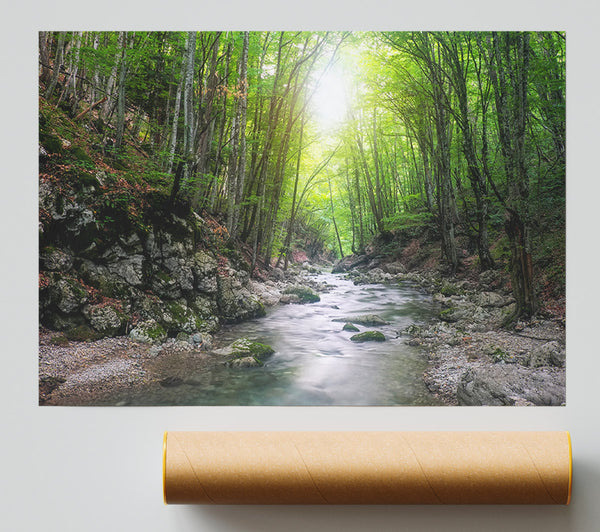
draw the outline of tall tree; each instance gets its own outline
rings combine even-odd
[[[526,131],[529,117],[528,98],[528,84],[530,49],[528,32],[506,33],[493,32],[491,37],[489,59],[489,74],[494,90],[498,129],[507,183],[508,195],[503,202],[505,209],[505,227],[511,248],[511,274],[513,293],[517,302],[516,316],[533,316],[537,310],[532,257],[529,212],[529,180],[526,163]]]

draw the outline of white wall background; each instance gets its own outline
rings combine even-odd
[[[452,531],[600,531],[600,417],[597,410],[600,349],[598,345],[598,257],[599,137],[597,128],[600,121],[597,28],[599,11],[589,0],[500,0],[493,3],[473,0],[402,2],[398,0],[326,0],[197,2],[161,1],[128,3],[112,0],[91,3],[63,0],[41,4],[28,0],[4,5],[2,12],[0,83],[2,113],[0,117],[0,330],[2,363],[0,367],[0,530],[59,532],[127,531],[294,532],[387,530]],[[566,30],[568,35],[568,285],[567,380],[568,406],[561,408],[407,408],[354,408],[200,407],[78,408],[37,406],[37,70],[37,30],[199,29],[249,29],[513,29]],[[271,507],[205,507],[163,506],[161,487],[162,432],[167,430],[571,430],[574,449],[573,503],[568,507],[457,507],[395,506],[373,507]]]

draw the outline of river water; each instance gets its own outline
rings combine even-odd
[[[426,322],[433,314],[433,305],[430,297],[411,284],[393,285],[356,285],[338,275],[323,273],[316,277],[316,281],[328,283],[332,288],[329,292],[320,294],[321,302],[301,305],[280,305],[270,309],[265,317],[226,327],[215,337],[218,347],[243,337],[272,346],[275,351],[262,368],[230,368],[221,363],[204,365],[196,371],[190,361],[186,360],[186,377],[183,384],[175,387],[156,386],[124,399],[121,404],[183,405],[433,405],[441,404],[428,392],[421,375],[426,368],[426,356],[421,350],[407,345],[401,331],[411,324]],[[389,323],[380,327],[357,325],[361,331],[379,330],[386,336],[386,342],[355,343],[349,340],[354,333],[342,330],[344,323],[332,320],[374,313]]]

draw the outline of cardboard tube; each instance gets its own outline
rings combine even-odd
[[[167,432],[164,437],[163,478],[165,503],[220,504],[569,504],[572,472],[570,437],[567,432]]]

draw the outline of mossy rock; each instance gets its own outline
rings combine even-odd
[[[179,341],[181,341],[188,342],[190,337],[189,336],[187,333],[183,332],[179,332],[176,336],[176,340]]]
[[[94,165],[94,161],[87,153],[84,149],[78,146],[73,146],[69,151],[70,159],[74,159],[87,165],[92,166]]]
[[[248,356],[252,356],[260,360],[261,360],[273,354],[274,350],[271,346],[257,342],[253,342],[246,339],[240,339],[232,344],[232,356],[235,358],[242,358]]]
[[[103,337],[111,337],[121,333],[125,332],[125,327],[131,317],[121,309],[121,305],[112,305],[114,304],[104,305],[94,305],[84,308],[84,314],[87,318],[91,326]]]
[[[265,364],[261,360],[256,357],[250,356],[245,356],[247,357],[236,358],[226,363],[227,366],[235,368],[246,368],[261,367]]]
[[[439,313],[439,318],[443,321],[448,322],[450,323],[455,322],[459,319],[456,316],[456,311],[457,311],[456,307],[451,307],[449,308],[444,310]]]
[[[385,336],[379,331],[366,331],[355,335],[350,338],[351,341],[360,343],[367,342],[375,341],[377,342],[381,342],[386,340]]]
[[[359,332],[359,328],[357,327],[353,324],[349,322],[343,326],[343,330],[353,332]]]
[[[69,340],[64,334],[61,334],[54,336],[50,339],[50,343],[53,345],[58,346],[65,346],[69,344]]]
[[[160,343],[167,339],[167,333],[163,327],[159,323],[152,319],[149,319],[145,321],[137,324],[135,328],[130,333],[130,338],[141,343]]]
[[[456,295],[458,295],[462,292],[453,284],[448,282],[444,282],[440,288],[440,292],[443,296],[448,297]]]
[[[75,188],[81,190],[88,189],[92,188],[97,189],[101,186],[97,178],[93,175],[89,173],[81,171],[77,176],[73,183]]]
[[[62,141],[57,137],[47,132],[42,131],[39,135],[39,142],[45,149],[48,153],[57,154],[61,154],[63,150],[62,145]]]
[[[100,339],[103,336],[92,328],[86,325],[81,325],[76,327],[69,329],[65,332],[65,337],[70,340],[75,341],[92,341]]]
[[[229,357],[225,364],[232,367],[251,367],[262,366],[266,358],[274,353],[273,348],[267,345],[252,341],[246,338],[241,338],[224,348],[214,351],[217,354]],[[250,361],[254,358],[255,362]]]
[[[198,325],[202,325],[202,320],[189,308],[184,304],[177,301],[169,301],[164,303],[167,313],[163,314],[163,321],[165,326],[168,330],[169,334],[176,334],[180,332],[191,333],[198,330]]]
[[[305,286],[293,286],[285,289],[284,294],[294,295],[299,298],[299,303],[311,303],[320,301],[320,296],[313,290],[309,287]]]

